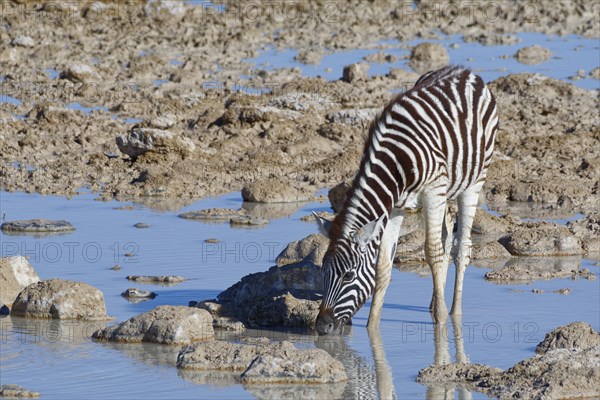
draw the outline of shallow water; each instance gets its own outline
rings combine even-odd
[[[290,49],[279,51],[269,47],[256,57],[245,61],[255,64],[257,69],[270,70],[285,67],[298,67],[304,76],[313,77],[320,76],[331,81],[342,78],[343,67],[352,63],[363,61],[363,57],[380,52],[397,56],[397,61],[393,63],[370,63],[369,76],[386,74],[392,68],[402,68],[413,71],[408,65],[411,47],[424,42],[438,43],[445,47],[452,64],[460,64],[473,69],[487,82],[512,73],[538,73],[557,79],[565,80],[586,89],[600,89],[600,81],[592,78],[588,75],[591,70],[599,66],[598,62],[599,44],[597,40],[574,35],[557,36],[538,33],[518,33],[513,35],[520,39],[519,43],[502,45],[486,45],[476,42],[463,42],[462,35],[442,35],[437,39],[418,39],[406,42],[391,40],[372,44],[363,49],[338,51],[325,54],[319,65],[307,65],[294,60],[298,50]],[[513,56],[521,48],[536,44],[549,49],[554,54],[548,61],[535,65],[520,64]],[[577,80],[567,79],[577,74],[578,69],[585,70],[585,76]],[[458,44],[455,49],[451,44]]]
[[[380,337],[369,338],[365,326],[368,313],[368,304],[360,310],[342,338],[322,340],[311,334],[298,332],[249,331],[253,335],[292,340],[299,346],[324,348],[344,362],[351,379],[347,384],[335,385],[243,387],[231,375],[182,372],[173,367],[178,347],[151,345],[121,345],[92,342],[88,337],[101,323],[79,323],[27,320],[8,317],[0,320],[0,376],[3,383],[14,383],[42,393],[46,399],[85,398],[252,398],[311,397],[374,398],[378,393],[384,397],[411,398],[468,397],[472,394],[441,387],[428,387],[415,382],[417,371],[433,363],[436,352],[439,360],[456,360],[457,348],[462,348],[470,361],[506,368],[520,360],[532,356],[534,348],[547,332],[559,325],[578,320],[586,321],[600,329],[600,280],[551,280],[524,285],[498,285],[484,281],[485,268],[472,266],[466,272],[462,324],[463,340],[456,342],[450,328],[447,347],[444,340],[437,340],[427,309],[431,294],[431,280],[425,267],[408,270],[394,269],[383,312]],[[90,193],[68,198],[0,192],[0,214],[8,220],[35,218],[66,219],[75,225],[77,231],[62,235],[41,236],[0,234],[2,256],[26,254],[42,279],[55,277],[87,282],[103,291],[109,315],[121,321],[162,304],[187,305],[188,301],[212,298],[248,273],[266,270],[286,244],[316,231],[315,225],[298,220],[313,210],[329,210],[328,202],[267,206],[250,209],[254,213],[272,218],[265,228],[233,228],[227,223],[205,223],[177,218],[181,212],[212,207],[238,208],[243,205],[238,193],[198,201],[191,204],[160,199],[147,199],[146,203],[97,202]],[[172,286],[134,284],[124,278],[131,274],[185,276],[188,281]],[[131,304],[119,294],[130,286],[158,292],[157,299]],[[592,261],[576,259],[572,262],[600,272]],[[564,296],[550,292],[565,287],[571,288],[571,294]],[[204,243],[207,238],[221,239],[220,246]],[[137,229],[132,226],[138,222],[146,222],[151,228]],[[453,279],[451,269],[447,299],[449,304]],[[545,290],[543,294],[531,294],[532,288]],[[221,334],[221,339],[236,339],[230,334]],[[110,270],[116,263],[122,267],[120,271]],[[472,398],[486,398],[483,394],[473,393]]]

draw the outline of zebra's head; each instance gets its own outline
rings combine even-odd
[[[340,332],[342,326],[352,318],[370,296],[375,284],[375,265],[377,258],[379,245],[385,224],[386,218],[382,217],[365,225],[361,228],[347,235],[330,235],[331,222],[315,215],[322,233],[331,239],[330,245],[323,259],[324,283],[323,297],[319,314],[316,321],[316,329],[321,336]]]

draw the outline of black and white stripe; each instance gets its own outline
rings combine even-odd
[[[347,320],[360,308],[372,293],[375,280],[375,263],[378,253],[378,240],[371,241],[362,249],[350,238],[368,224],[381,218],[384,227],[393,208],[415,207],[419,192],[436,184],[439,194],[447,200],[454,199],[468,188],[483,182],[492,157],[494,141],[498,126],[495,99],[480,77],[462,67],[450,66],[440,70],[427,73],[418,80],[413,88],[399,95],[387,105],[371,126],[359,170],[341,211],[333,222],[329,235],[331,243],[324,260],[326,274],[323,308],[332,309],[336,320]],[[344,281],[344,273],[355,270],[355,278]]]

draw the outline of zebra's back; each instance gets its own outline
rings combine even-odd
[[[484,179],[486,170],[492,158],[494,140],[498,125],[494,98],[480,77],[463,67],[451,66],[424,74],[416,83],[413,88],[395,98],[384,110],[378,120],[370,138],[372,147],[386,147],[394,153],[397,161],[395,167],[389,162],[390,172],[399,174],[398,178],[404,182],[404,187],[395,204],[402,207],[427,184],[445,175],[448,179],[447,198],[452,199],[469,187]]]

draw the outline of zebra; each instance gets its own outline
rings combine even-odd
[[[371,123],[359,169],[347,194],[342,209],[332,222],[314,214],[321,232],[331,239],[323,260],[324,278],[324,292],[316,324],[319,334],[337,333],[374,292],[367,327],[378,328],[384,296],[390,281],[397,240],[404,214],[403,208],[422,208],[426,228],[425,255],[433,277],[433,295],[429,308],[434,323],[444,323],[448,316],[444,292],[452,242],[451,218],[446,211],[446,201],[456,199],[458,206],[455,263],[456,270],[452,314],[462,314],[462,289],[465,270],[470,260],[471,229],[479,197],[493,153],[493,147],[499,124],[494,97],[481,78],[462,66],[449,66],[428,72],[419,78],[413,87],[395,97]]]

